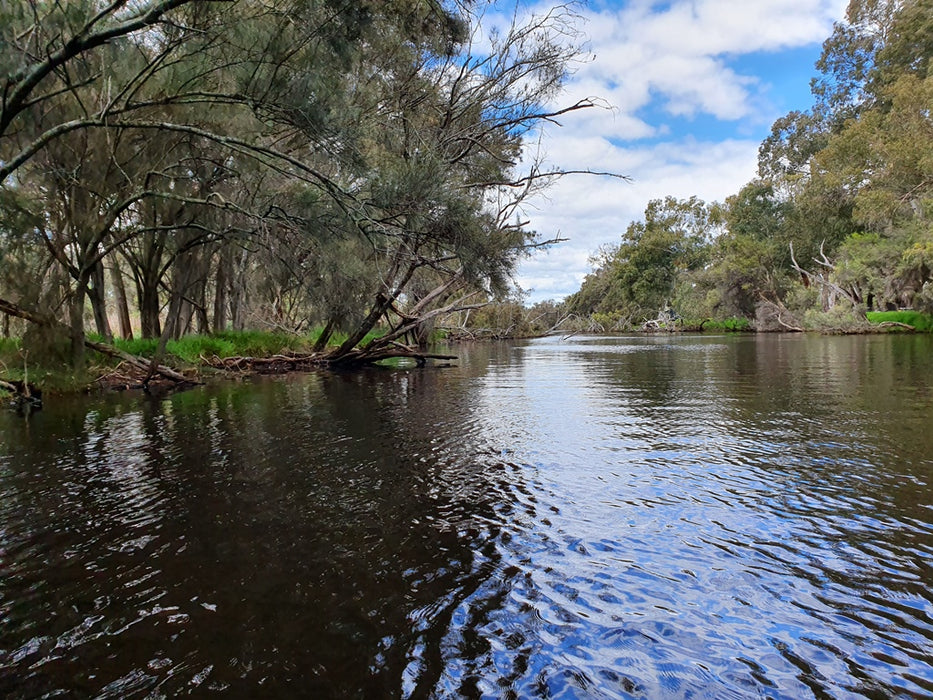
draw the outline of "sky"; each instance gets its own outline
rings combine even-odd
[[[565,176],[525,211],[531,228],[547,239],[558,235],[567,240],[522,262],[515,278],[529,302],[562,298],[576,291],[591,268],[589,258],[601,245],[617,243],[630,222],[642,219],[647,202],[670,195],[681,199],[696,195],[707,202],[722,201],[756,176],[758,148],[776,119],[795,109],[806,109],[812,104],[809,83],[824,40],[831,34],[833,22],[844,19],[847,0],[591,0],[581,5],[582,29],[592,60],[579,66],[560,99],[566,105],[591,96],[606,101],[612,109],[589,109],[562,117],[560,126],[546,125],[541,143],[547,164],[567,170],[607,171],[630,176],[631,182],[593,176]],[[547,1],[536,5],[539,11],[555,4]]]

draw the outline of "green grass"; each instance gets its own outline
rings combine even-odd
[[[742,317],[732,317],[724,319],[706,319],[702,321],[685,321],[682,323],[683,327],[690,329],[698,328],[702,325],[703,332],[749,332],[753,330],[749,319]]]
[[[16,338],[0,338],[0,356],[11,355],[18,353],[20,346],[20,341]]]
[[[189,364],[199,364],[201,356],[208,357],[215,355],[222,358],[237,356],[265,357],[287,351],[307,351],[310,346],[307,340],[296,336],[258,331],[226,331],[209,335],[192,335],[169,341],[166,347],[167,353]],[[115,340],[114,345],[125,352],[142,357],[152,357],[158,346],[158,339]]]
[[[309,341],[305,338],[289,334],[258,331],[225,331],[207,337],[231,344],[233,349],[231,356],[267,356],[280,353],[288,350],[297,352],[308,351],[310,347]]]
[[[917,331],[924,332],[933,332],[933,315],[923,313],[915,311],[887,311],[883,312],[867,312],[867,318],[872,323],[879,323],[892,322],[903,323],[914,327]]]
[[[145,357],[151,357],[156,351],[158,344],[158,339],[154,338],[144,339],[140,338],[136,338],[131,340],[115,339],[114,346],[123,351],[134,355]]]

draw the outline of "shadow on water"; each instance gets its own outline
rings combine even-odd
[[[3,422],[0,455],[3,579],[0,600],[3,619],[0,653],[3,693],[28,697],[56,690],[116,697],[157,690],[169,695],[196,689],[256,693],[301,692],[321,696],[425,694],[441,671],[439,643],[457,605],[486,581],[509,576],[498,569],[495,541],[510,507],[501,501],[511,469],[499,456],[452,429],[470,408],[466,378],[437,370],[308,375],[186,392],[155,401],[100,401],[47,412],[22,425]]]
[[[930,338],[663,337],[557,339],[459,348],[459,367],[296,375],[199,389],[154,399],[118,397],[53,405],[25,420],[0,413],[0,693],[18,698],[48,695],[123,697],[198,695],[345,697],[922,697],[933,692],[933,529],[932,347]]]

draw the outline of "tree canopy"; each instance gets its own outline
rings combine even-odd
[[[0,8],[0,249],[0,311],[67,336],[72,364],[82,365],[88,319],[102,336],[112,336],[111,318],[119,318],[120,333],[167,339],[187,332],[253,325],[298,329],[321,323],[325,337],[340,329],[348,335],[331,361],[364,361],[384,356],[437,315],[472,305],[475,295],[503,293],[518,259],[543,241],[521,221],[521,202],[559,174],[523,160],[523,146],[541,122],[594,104],[591,100],[557,107],[562,83],[582,52],[573,41],[576,19],[570,6],[516,18],[511,27],[485,37],[480,6],[436,0],[288,0],[269,4],[260,0],[30,1]],[[385,329],[382,338],[360,345],[377,324]]]

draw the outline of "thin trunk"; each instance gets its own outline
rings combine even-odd
[[[117,309],[120,336],[124,339],[129,340],[133,339],[133,334],[128,304],[126,289],[123,277],[122,271],[115,256],[112,261],[111,276],[114,285],[115,297]]]
[[[215,333],[226,330],[227,314],[228,273],[227,268],[229,264],[229,256],[228,251],[223,249],[218,259],[213,310],[213,321],[212,326]]]
[[[197,331],[200,334],[205,335],[210,333],[210,325],[206,309],[203,303],[205,300],[202,295],[202,303],[196,307]]]
[[[231,280],[231,312],[234,330],[244,330],[246,326],[246,319],[248,307],[248,278],[249,254],[244,248],[235,263],[234,274]]]
[[[97,332],[110,344],[113,340],[112,331],[110,326],[106,306],[105,273],[103,263],[99,261],[92,266],[90,273],[90,279],[91,285],[88,289],[88,298],[91,303]]]
[[[145,384],[156,374],[166,352],[168,340],[177,336],[185,289],[188,284],[188,272],[183,266],[176,269],[174,283],[170,295],[169,305],[165,322],[156,351],[151,361],[149,374],[144,381]]]
[[[194,307],[192,303],[186,299],[182,299],[179,306],[178,316],[174,321],[174,326],[173,339],[177,339],[184,335],[191,333],[192,329],[192,320],[194,316]]]
[[[141,326],[141,337],[146,338],[154,338],[161,336],[160,303],[157,275],[145,274],[150,271],[143,271],[145,276],[137,280],[137,292]]]
[[[10,338],[10,315],[3,313],[5,314],[0,314],[2,317],[2,323],[0,323],[0,335],[4,338]]]
[[[330,318],[325,325],[313,348],[313,352],[321,352],[326,346],[336,326],[337,321],[333,318]]]

